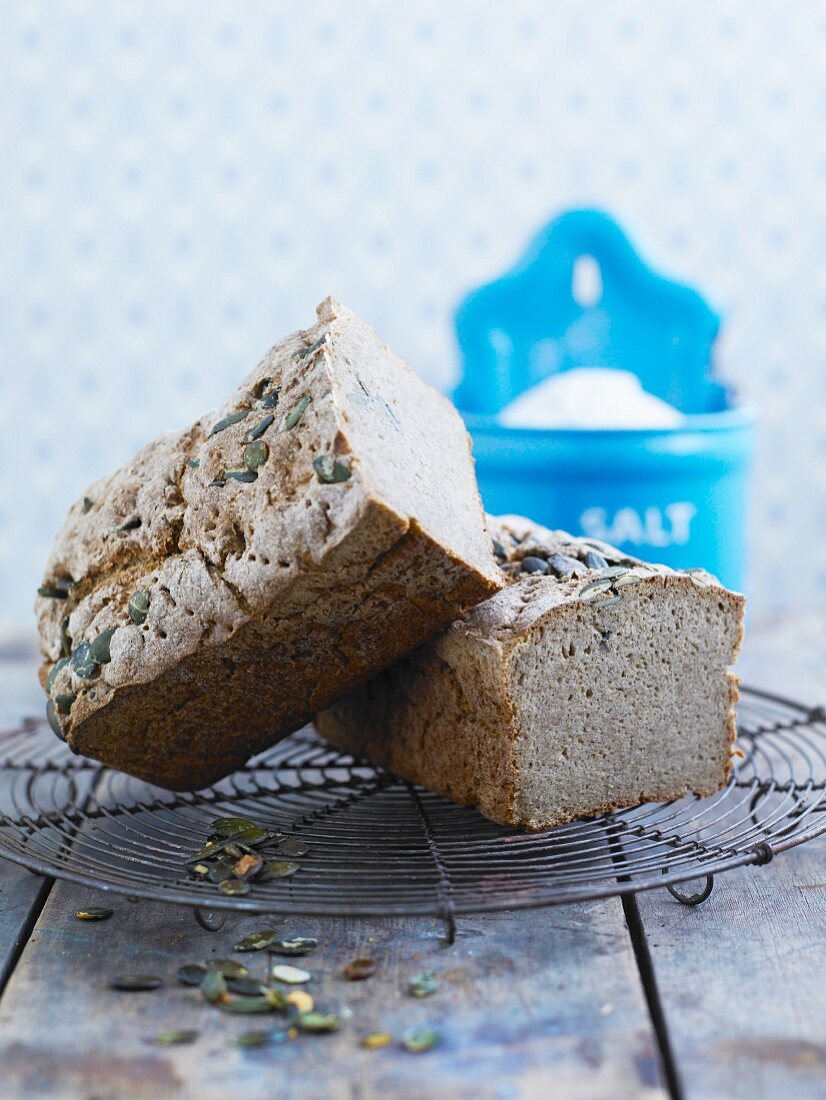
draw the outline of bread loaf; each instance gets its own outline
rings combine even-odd
[[[116,473],[98,482],[73,506],[51,554],[37,602],[49,722],[74,750],[165,787],[194,790],[229,774],[256,753],[298,727],[343,692],[415,646],[502,586],[502,577],[490,549],[464,427],[450,404],[388,350],[373,330],[333,299],[318,307],[318,323],[276,344],[225,405],[185,430],[163,434]]]
[[[342,699],[315,721],[320,731],[336,745],[462,803],[475,805],[488,817],[503,824],[538,829],[649,800],[669,800],[690,792],[706,796],[725,784],[731,765],[737,679],[728,669],[737,656],[743,634],[744,600],[701,571],[679,572],[629,559],[616,549],[543,529],[516,516],[490,522],[501,566],[512,583],[430,641]]]

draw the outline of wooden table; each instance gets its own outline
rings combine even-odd
[[[437,921],[392,918],[379,920],[231,918],[219,933],[203,931],[187,909],[121,898],[45,879],[0,861],[0,1097],[5,1098],[242,1098],[447,1098],[451,1100],[645,1097],[734,1098],[826,1096],[826,841],[819,840],[780,856],[766,867],[741,869],[719,876],[710,899],[695,910],[681,906],[665,891],[542,910],[460,918],[456,945],[446,949]],[[337,1007],[347,1018],[343,1031],[245,1051],[229,1043],[230,1037],[261,1022],[218,1013],[173,979],[180,963],[227,955],[239,935],[267,924],[320,939],[320,949],[305,960],[318,1000]],[[752,631],[741,669],[744,680],[814,704],[826,698],[826,629],[815,615],[757,625]],[[27,646],[0,646],[0,693],[3,727],[42,705]],[[397,1045],[373,1051],[359,1047],[359,1036],[380,1028],[398,1035],[412,1025],[433,1026],[445,1034],[442,1045],[424,1054],[410,1054]],[[108,989],[110,975],[140,971],[165,975],[168,984],[159,992],[126,994]],[[429,999],[415,1000],[402,992],[409,976],[426,968],[440,971],[441,989]],[[362,983],[344,982],[340,972],[347,961],[366,953],[380,961],[377,975]],[[201,1033],[193,1045],[161,1048],[146,1041],[168,1028],[195,1028]],[[78,907],[109,905],[116,913],[105,923],[82,923],[73,916]]]

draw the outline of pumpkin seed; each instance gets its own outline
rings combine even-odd
[[[259,409],[276,409],[281,389],[277,387],[260,396],[262,397],[255,402],[255,407]]]
[[[222,476],[213,480],[208,483],[208,487],[223,487],[226,485],[226,481]]]
[[[544,574],[549,571],[549,567],[548,562],[541,558],[530,555],[521,560],[521,571],[525,573],[535,573]]]
[[[433,970],[420,973],[409,980],[407,988],[409,993],[416,998],[424,998],[431,995],[437,991],[439,987],[439,983]]]
[[[262,419],[257,426],[245,434],[242,438],[242,443],[247,444],[251,443],[259,439],[274,421],[274,416],[271,413]]]
[[[117,628],[112,627],[97,635],[90,645],[90,653],[93,659],[99,664],[105,664],[111,662],[111,640]]]
[[[360,1041],[360,1045],[365,1048],[371,1050],[384,1048],[390,1045],[393,1040],[392,1034],[386,1031],[376,1031],[363,1036]]]
[[[106,908],[88,908],[76,911],[75,916],[77,919],[85,921],[102,921],[110,918],[113,914],[113,910]]]
[[[426,1052],[442,1042],[442,1036],[438,1031],[422,1028],[412,1027],[403,1032],[402,1043],[406,1050],[412,1053]]]
[[[69,616],[62,618],[60,630],[61,646],[62,655],[67,658],[71,658],[72,648],[72,639],[69,633]]]
[[[344,976],[347,980],[354,981],[366,980],[375,974],[377,968],[374,960],[366,958],[358,958],[353,960],[345,966],[343,972]]]
[[[150,975],[127,975],[116,976],[110,983],[111,988],[120,991],[129,991],[136,992],[153,991],[162,987],[164,983],[162,978]]]
[[[249,893],[250,887],[248,883],[239,881],[234,879],[225,879],[219,883],[219,889],[222,894],[229,896],[241,896]]]
[[[273,939],[268,945],[269,952],[285,956],[303,956],[314,950],[318,945],[317,939],[310,937],[294,937],[290,939]]]
[[[271,975],[274,980],[280,981],[290,985],[299,984],[304,984],[310,981],[312,976],[311,973],[303,969],[286,964],[277,964],[272,967]]]
[[[264,442],[259,440],[246,445],[243,452],[243,458],[245,466],[248,470],[254,472],[267,461],[269,454],[269,446]]]
[[[46,717],[49,725],[52,730],[61,740],[66,740],[57,714],[55,703],[52,699],[48,699],[46,706]]]
[[[225,838],[221,840],[208,840],[201,850],[189,859],[187,863],[196,863],[202,860],[211,858],[224,850],[228,842]]]
[[[342,1025],[340,1018],[333,1014],[325,1014],[313,1012],[301,1014],[297,1019],[297,1024],[301,1031],[312,1033],[327,1033],[336,1031],[340,1029]]]
[[[507,559],[507,553],[503,545],[495,537],[492,541],[493,551],[495,556],[500,559],[505,560]],[[386,1034],[385,1032],[380,1034]]]
[[[630,569],[626,566],[620,565],[611,565],[601,570],[599,575],[601,579],[608,578],[616,578],[624,575],[628,573]]]
[[[137,515],[129,518],[121,524],[115,528],[116,532],[126,532],[140,528],[142,525],[142,520]]]
[[[593,603],[595,607],[601,609],[618,603],[623,599],[620,593],[615,593],[604,598],[600,598],[591,600],[589,602]]]
[[[231,1041],[234,1045],[245,1048],[254,1048],[259,1047],[276,1042],[283,1042],[287,1038],[285,1032],[274,1029],[266,1030],[260,1029],[243,1032],[234,1037]]]
[[[71,707],[77,697],[75,694],[59,694],[55,696],[55,703],[59,712],[64,715],[68,715],[70,713]]]
[[[616,578],[615,579],[613,585],[615,590],[639,584],[642,582],[643,578],[636,574],[630,572]]]
[[[608,563],[605,557],[600,553],[594,550],[588,550],[585,555],[585,564],[587,568],[594,570],[600,570],[608,567]]]
[[[273,862],[267,862],[257,877],[257,882],[265,882],[280,878],[288,877],[297,872],[301,868],[298,863],[286,861],[275,861]]]
[[[200,458],[198,457],[188,459],[188,466],[193,469],[199,468],[200,464]]]
[[[200,963],[185,964],[178,968],[177,973],[177,978],[180,984],[187,986],[193,987],[201,985],[207,973],[207,967]]]
[[[286,1005],[292,1006],[300,1016],[313,1011],[315,1006],[313,997],[305,990],[297,989],[292,991],[284,998]]]
[[[198,1035],[198,1031],[191,1029],[173,1029],[161,1033],[146,1041],[153,1044],[163,1046],[183,1045],[194,1042]]]
[[[311,400],[310,396],[304,395],[298,399],[288,414],[285,420],[285,429],[289,430],[295,427],[300,421]]]
[[[251,997],[239,997],[231,1000],[227,1000],[219,1003],[221,1010],[228,1013],[245,1015],[254,1014],[265,1014],[273,1011],[273,1007],[264,996],[253,996]]]
[[[236,412],[228,415],[214,424],[209,434],[210,438],[225,429],[244,420],[249,414],[249,410],[240,410]]]
[[[308,845],[297,837],[287,836],[279,845],[278,850],[279,854],[283,854],[292,858],[299,858],[306,855],[309,850]]]
[[[612,582],[610,578],[598,578],[588,582],[579,589],[578,596],[583,599],[592,600],[610,590],[612,586]]]
[[[209,968],[218,970],[225,978],[243,978],[249,976],[249,971],[247,967],[238,961],[230,959],[219,958],[208,960],[207,965]]]
[[[260,997],[264,988],[264,984],[249,977],[227,977],[227,988],[230,993],[244,997]]]
[[[38,596],[45,598],[64,600],[68,598],[69,592],[67,588],[46,585],[38,588],[37,591]]]
[[[297,350],[293,353],[293,357],[297,359],[305,359],[312,355],[322,347],[327,342],[327,335],[326,333],[311,345],[305,348]]]
[[[240,833],[257,827],[252,821],[244,817],[219,817],[213,820],[210,824],[211,830],[225,837],[233,837]]]
[[[229,470],[225,472],[224,477],[227,481],[232,480],[241,483],[251,483],[257,480],[258,475],[256,471],[244,468],[245,469]]]
[[[51,692],[57,677],[64,667],[65,668],[69,663],[69,659],[66,657],[61,657],[53,666],[49,673],[47,680],[47,692]]]
[[[349,467],[341,462],[332,455],[318,455],[313,462],[313,467],[320,481],[327,484],[339,483],[348,480],[352,474]]]
[[[234,945],[233,950],[239,952],[247,952],[263,950],[269,948],[272,943],[277,941],[278,933],[275,929],[264,929],[246,935]]]
[[[549,558],[548,563],[550,571],[560,578],[573,573],[584,571],[583,564],[576,559],[565,554],[559,553],[554,553]]]
[[[265,986],[263,989],[263,995],[274,1009],[281,1010],[287,1007],[287,999],[283,991],[277,987]]]
[[[220,970],[208,968],[200,983],[200,991],[205,1000],[209,1003],[215,1004],[226,998],[227,994],[226,980]]]
[[[696,568],[694,569],[685,570],[691,581],[695,586],[701,589],[707,589],[713,586],[714,580],[705,570]]]
[[[82,507],[84,514],[89,512],[88,511],[92,508],[94,504],[93,500],[87,496],[84,496],[82,502]]]
[[[148,590],[144,589],[138,589],[129,599],[127,608],[129,617],[135,625],[142,625],[146,620],[150,605],[150,594]]]
[[[82,678],[91,678],[99,671],[99,667],[98,663],[91,654],[91,646],[85,643],[82,643],[73,650],[71,660],[72,668],[76,675]]]

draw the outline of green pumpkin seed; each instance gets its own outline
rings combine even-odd
[[[268,948],[273,942],[277,942],[278,932],[273,929],[264,929],[246,935],[234,945],[233,950],[239,952],[248,952],[264,950]]]
[[[232,1014],[239,1014],[243,1015],[256,1014],[265,1014],[273,1011],[273,1007],[265,997],[258,996],[256,997],[240,997],[222,1002],[219,1006],[222,1011]]]
[[[242,421],[249,415],[249,410],[240,410],[225,417],[214,424],[209,434],[210,438],[229,427]]]
[[[115,528],[116,532],[126,532],[140,528],[142,525],[142,520],[138,517],[133,516],[129,518],[121,524]]]
[[[278,853],[293,858],[300,858],[308,853],[309,847],[306,843],[295,837],[287,836],[280,844],[278,848]]]
[[[164,983],[162,978],[150,975],[127,975],[116,976],[110,983],[110,988],[120,991],[143,992],[156,990],[162,987]]]
[[[66,657],[61,657],[53,666],[49,673],[47,680],[47,692],[51,692],[57,677],[62,670],[69,664],[69,659]]]
[[[228,842],[227,840],[208,840],[202,849],[187,861],[189,863],[196,863],[214,856],[223,851]]]
[[[106,908],[88,908],[86,909],[81,909],[75,912],[76,919],[95,922],[109,919],[113,914],[113,910]]]
[[[360,1045],[367,1049],[381,1049],[390,1045],[393,1040],[392,1034],[386,1031],[376,1031],[363,1036],[360,1040]]]
[[[285,964],[275,964],[272,969],[271,975],[274,980],[280,981],[291,985],[304,984],[310,981],[312,977],[311,973],[301,968]]]
[[[245,469],[238,469],[236,470],[229,470],[224,473],[225,480],[233,480],[240,483],[251,483],[257,480],[258,475],[255,470]]]
[[[262,395],[260,399],[255,402],[255,407],[259,409],[274,409],[277,407],[280,391],[277,387]]]
[[[308,954],[318,946],[318,940],[312,937],[294,937],[290,939],[273,939],[268,945],[268,950],[272,953],[284,956],[303,956]]]
[[[61,622],[60,633],[62,655],[67,658],[71,658],[72,648],[72,639],[69,633],[69,617],[65,616]]]
[[[219,970],[215,969],[208,969],[200,982],[200,990],[203,997],[208,1003],[215,1004],[226,997],[227,993],[227,989],[226,980]]]
[[[435,1030],[413,1027],[405,1031],[402,1038],[402,1043],[406,1050],[412,1053],[426,1052],[442,1042],[442,1035]]]
[[[697,587],[701,589],[707,589],[713,586],[714,582],[714,578],[704,570],[699,568],[694,568],[683,571],[689,576],[692,583]]]
[[[239,817],[219,817],[213,820],[210,824],[211,830],[225,837],[232,837],[239,833],[256,827],[252,821],[244,817]]]
[[[66,740],[58,717],[57,709],[55,703],[52,699],[48,699],[46,706],[46,717],[49,725],[52,730],[61,740]]]
[[[297,359],[306,359],[314,354],[327,342],[327,335],[326,333],[310,346],[298,350],[293,353],[293,357]]]
[[[377,967],[374,960],[366,958],[357,958],[348,963],[344,968],[343,974],[346,979],[352,981],[358,981],[365,980],[374,975]]]
[[[227,988],[229,992],[238,996],[249,997],[259,997],[263,995],[264,985],[260,982],[248,977],[237,978],[227,977]]]
[[[285,429],[289,430],[298,425],[311,400],[310,396],[304,395],[298,399],[288,414],[285,420]]]
[[[313,462],[313,467],[320,481],[326,484],[340,483],[349,479],[351,475],[351,471],[349,467],[341,462],[332,455],[318,455]]]
[[[409,980],[407,988],[409,993],[416,998],[424,998],[429,996],[436,992],[439,987],[439,983],[434,972],[430,971],[420,973]]]
[[[219,883],[219,889],[222,894],[229,896],[241,896],[250,893],[250,886],[248,883],[239,881],[234,879],[225,879]]]
[[[255,1048],[274,1043],[280,1043],[286,1041],[287,1037],[286,1033],[282,1030],[271,1029],[267,1030],[252,1030],[241,1033],[233,1038],[231,1041],[234,1045],[244,1048]]]
[[[184,1045],[194,1042],[199,1033],[195,1030],[189,1029],[173,1029],[160,1033],[146,1041],[152,1044],[162,1046]]]
[[[146,620],[150,605],[150,592],[145,589],[139,589],[129,599],[127,608],[129,617],[135,625],[142,625]]]
[[[208,961],[207,965],[209,968],[218,970],[225,978],[243,978],[248,977],[249,971],[247,967],[236,960],[219,958]]]
[[[117,628],[113,627],[102,632],[94,639],[90,645],[90,653],[93,659],[99,664],[105,664],[111,662],[111,640]]]
[[[93,500],[87,496],[84,496],[82,502],[82,509],[84,513],[88,513],[94,504]]]
[[[92,657],[90,644],[82,643],[72,651],[71,664],[72,668],[76,675],[82,678],[88,679],[94,677],[99,670],[98,662]]]
[[[264,442],[259,440],[246,445],[243,452],[243,458],[245,466],[249,471],[255,471],[266,462],[269,456],[269,446]]]
[[[298,863],[286,861],[274,861],[266,864],[257,877],[257,882],[265,882],[290,876],[297,872],[301,867]]]
[[[180,984],[191,987],[200,986],[207,974],[207,967],[200,963],[185,964],[178,968],[177,973],[177,978]]]
[[[341,1019],[333,1014],[325,1014],[314,1012],[299,1015],[296,1022],[301,1031],[311,1033],[327,1033],[339,1030],[342,1025]]]
[[[213,480],[208,483],[208,487],[223,487],[227,484],[223,477],[220,477]]]
[[[288,999],[282,991],[276,987],[269,987],[265,986],[263,989],[263,994],[273,1009],[281,1010],[287,1007],[288,1003]]]
[[[63,600],[67,599],[69,595],[68,589],[56,586],[46,586],[38,587],[37,592],[38,596],[45,598]]]
[[[247,444],[251,443],[259,439],[273,422],[275,418],[272,414],[269,414],[261,420],[257,426],[245,434],[242,438],[242,443]]]
[[[55,696],[55,703],[59,712],[64,715],[68,715],[70,713],[71,707],[77,697],[75,694],[59,694]]]
[[[199,468],[200,464],[200,458],[198,457],[188,459],[188,464],[189,468],[194,469]]]

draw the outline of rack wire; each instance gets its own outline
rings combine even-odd
[[[441,917],[452,931],[456,914],[547,905],[612,896],[666,886],[690,905],[709,895],[715,874],[738,866],[766,864],[774,855],[826,831],[826,712],[753,689],[744,689],[738,711],[738,746],[743,754],[727,787],[712,797],[646,804],[532,834],[496,826],[478,814],[333,749],[308,727],[278,744],[227,779],[204,791],[184,794],[169,793],[72,754],[39,720],[30,719],[0,735],[0,854],[39,873],[129,895],[191,905],[197,913],[223,910],[328,915],[426,914]],[[193,878],[190,858],[204,844],[215,816],[237,816],[299,839],[307,850],[293,876],[255,885],[248,896],[223,896],[214,883]],[[705,889],[692,895],[677,891],[677,883],[704,877]]]

